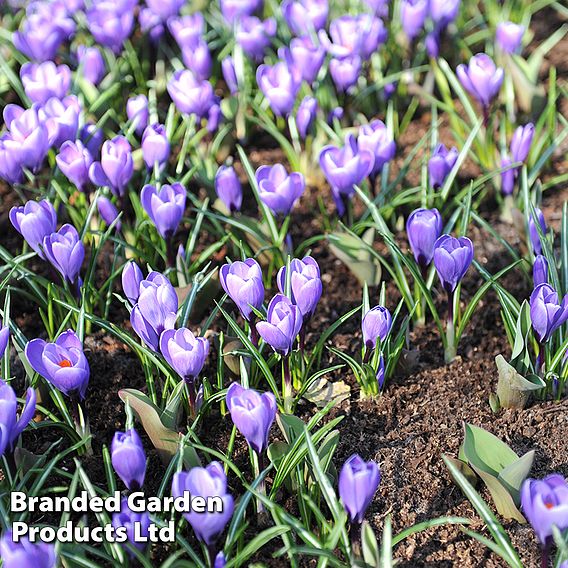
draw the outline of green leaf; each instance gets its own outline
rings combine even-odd
[[[482,428],[464,422],[464,433],[463,452],[469,464],[474,467],[497,477],[504,468],[518,460],[518,456],[510,447],[495,436]]]
[[[495,359],[499,377],[497,387],[497,396],[499,401],[499,405],[504,408],[517,408],[521,409],[525,407],[531,392],[536,390],[540,390],[545,386],[545,382],[538,376],[532,375],[530,379],[526,378],[519,374],[515,368],[505,360],[500,353]]]
[[[373,530],[367,521],[363,521],[361,529],[361,540],[363,559],[369,566],[374,567],[379,566],[380,558],[380,549]]]

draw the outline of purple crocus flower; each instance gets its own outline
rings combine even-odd
[[[431,157],[428,162],[428,168],[430,185],[434,190],[442,187],[448,175],[454,166],[459,155],[457,148],[453,147],[448,150],[444,144],[440,143],[436,147],[433,152]]]
[[[12,387],[8,384],[0,380],[0,456],[6,452],[13,453],[20,435],[34,417],[36,406],[36,390],[30,387],[26,392],[26,401],[22,408],[19,417],[17,410],[18,403],[16,395]]]
[[[20,77],[26,94],[33,103],[44,103],[52,97],[62,98],[68,93],[71,82],[71,71],[67,65],[57,65],[51,61],[47,61],[42,63],[27,63],[23,65],[20,71]]]
[[[32,543],[26,536],[20,537],[19,542],[14,542],[11,530],[7,530],[3,535],[0,541],[0,553],[3,568],[56,568],[57,558],[54,545],[42,542],[42,541]]]
[[[455,20],[459,12],[461,0],[430,0],[429,5],[429,15],[433,22],[435,30],[439,32],[445,29],[449,24]]]
[[[558,474],[551,474],[540,480],[526,479],[521,488],[521,504],[523,511],[533,528],[540,542],[544,545],[552,538],[552,527],[556,526],[560,531],[564,531],[568,526],[568,485],[563,477]]]
[[[64,142],[59,153],[56,157],[57,166],[70,182],[74,184],[80,191],[84,191],[86,186],[90,183],[89,173],[89,169],[93,161],[92,155],[79,139],[78,140],[74,142],[68,141]]]
[[[315,121],[317,114],[318,105],[317,101],[314,97],[306,96],[302,101],[299,106],[296,113],[296,124],[299,134],[302,139],[305,139],[310,131]]]
[[[317,31],[325,27],[329,9],[328,0],[285,0],[282,4],[282,11],[285,21],[292,32],[296,35],[308,35],[314,31]]]
[[[555,289],[547,283],[541,283],[533,291],[530,298],[530,314],[533,329],[537,338],[540,343],[544,343],[548,341],[554,332],[564,324],[568,319],[568,293],[559,303],[559,296]]]
[[[276,415],[277,409],[276,400],[272,392],[260,393],[252,389],[245,388],[237,383],[232,383],[227,392],[226,399],[227,407],[231,415],[231,419],[238,430],[245,438],[252,449],[259,455],[268,447],[268,435]]]
[[[228,24],[232,24],[251,15],[256,11],[262,7],[263,0],[220,0],[220,6],[222,14]]]
[[[17,151],[10,133],[6,133],[0,136],[0,178],[11,184],[15,184],[21,182],[23,176],[22,165],[18,160],[15,155]]]
[[[435,30],[427,34],[425,41],[426,52],[430,58],[435,59],[439,56],[440,44],[440,32]]]
[[[503,170],[500,175],[501,181],[501,191],[505,196],[513,194],[517,172],[517,168],[511,168],[510,166],[514,163],[506,152],[503,152],[501,159],[500,166],[502,168],[508,168]]]
[[[276,22],[273,18],[269,18],[263,21],[254,16],[248,16],[242,18],[238,24],[236,35],[236,41],[247,55],[256,61],[262,60],[265,50],[270,44],[272,36],[276,34]]]
[[[246,320],[251,321],[256,317],[251,308],[260,309],[264,299],[264,287],[262,277],[262,272],[260,266],[256,260],[249,258],[244,261],[237,261],[230,264],[223,265],[220,270],[220,281],[223,288],[237,306],[241,314]]]
[[[61,100],[54,97],[49,99],[45,104],[38,108],[38,113],[39,119],[45,122],[48,127],[49,137],[49,141],[52,146],[59,148],[66,141],[76,139],[78,130],[79,118],[81,107],[77,97],[70,95]]]
[[[287,60],[289,64],[303,80],[310,84],[314,82],[317,77],[325,58],[325,51],[320,45],[316,45],[310,36],[291,39]]]
[[[270,208],[273,213],[283,215],[288,215],[295,203],[303,193],[305,188],[305,182],[304,177],[301,173],[295,172],[288,174],[285,168],[282,164],[276,164],[272,166],[262,166],[257,169],[256,174],[256,178],[260,199]]]
[[[299,87],[300,86],[293,73],[286,62],[279,62],[272,66],[268,65],[260,65],[257,70],[256,75],[257,82],[261,90],[270,103],[270,107],[274,113],[280,116],[286,115],[292,110]]]
[[[140,537],[149,538],[149,527],[151,523],[150,517],[147,512],[138,513],[132,512],[128,506],[128,500],[125,496],[121,502],[121,509],[119,513],[114,513],[112,517],[112,526],[116,529],[122,527],[126,528],[128,543],[141,551],[146,548],[147,543],[140,540]],[[121,543],[123,547],[127,543]],[[133,555],[129,550],[129,555]]]
[[[373,461],[365,462],[359,455],[354,454],[345,462],[340,472],[339,479],[339,495],[348,514],[352,523],[361,523],[364,517],[366,511],[371,502],[380,482],[380,474],[378,465]]]
[[[9,217],[11,222],[14,227],[24,238],[30,247],[43,259],[45,258],[42,248],[44,238],[52,233],[56,231],[57,219],[55,210],[52,204],[46,200],[39,201],[41,202],[29,201],[23,206],[14,207],[10,210]]]
[[[105,75],[106,69],[105,63],[99,48],[95,46],[91,47],[80,45],[77,49],[77,56],[79,64],[79,70],[81,74],[87,81],[96,86],[97,86]]]
[[[242,193],[242,187],[238,177],[233,167],[231,166],[221,166],[217,171],[215,178],[215,189],[218,196],[230,212],[233,213],[240,210],[242,203],[243,194]]]
[[[504,53],[512,54],[521,52],[522,39],[525,31],[525,27],[509,21],[498,23],[496,30],[496,43],[500,50]]]
[[[411,41],[418,36],[423,29],[428,11],[428,0],[402,0],[400,8],[400,17],[403,29]]]
[[[167,163],[170,153],[170,144],[167,137],[165,125],[154,123],[146,128],[143,135],[141,144],[143,157],[148,168],[152,168],[157,163],[160,167]]]
[[[85,249],[83,244],[75,227],[69,224],[65,224],[56,232],[54,232],[44,238],[43,243],[43,250],[46,258],[62,276],[66,280],[73,284],[77,281],[85,254]]]
[[[346,135],[344,146],[340,148],[332,145],[324,147],[320,153],[319,160],[320,166],[325,175],[327,180],[331,187],[333,197],[340,216],[345,213],[345,200],[351,197],[355,191],[354,186],[360,183],[372,171],[374,163],[374,156],[370,151],[359,148],[357,141],[353,135]]]
[[[134,23],[134,9],[136,5],[136,0],[99,0],[92,3],[91,8],[86,12],[88,29],[99,44],[109,48],[116,54],[120,53],[123,47],[124,42],[130,35],[132,31]]]
[[[380,391],[383,388],[385,380],[385,370],[386,372],[384,358],[382,352],[379,357],[378,368],[377,366],[376,377],[379,389]]]
[[[158,44],[165,32],[164,21],[156,14],[148,8],[142,8],[138,13],[138,22],[139,22],[141,31],[148,34],[150,40],[154,45]]]
[[[351,55],[340,58],[332,58],[329,63],[329,71],[335,86],[338,91],[345,92],[355,85],[361,73],[361,58],[357,55]]]
[[[456,71],[458,78],[463,86],[482,106],[487,111],[492,101],[498,94],[503,81],[504,73],[502,68],[497,68],[494,62],[488,55],[483,53],[475,55],[471,58],[468,65],[459,64]]]
[[[146,4],[151,11],[156,15],[163,21],[169,20],[168,18],[176,16],[185,2],[185,0],[146,0]]]
[[[168,28],[180,48],[183,48],[183,46],[192,44],[194,39],[203,36],[205,29],[205,21],[203,16],[199,11],[192,14],[175,18],[170,18],[167,22]]]
[[[202,38],[194,38],[191,43],[185,44],[182,48],[182,59],[186,67],[192,71],[199,80],[206,80],[211,76],[212,60],[207,42]]]
[[[386,42],[388,36],[388,32],[382,20],[370,14],[361,14],[357,16],[357,22],[363,34],[361,46],[361,55],[364,60],[369,59],[374,52],[378,49],[378,47]]]
[[[0,324],[0,360],[4,356],[9,342],[10,335],[10,331],[8,325],[4,326]]]
[[[525,162],[528,156],[534,136],[535,129],[534,124],[529,123],[524,126],[517,127],[512,138],[510,148],[512,159],[515,162]]]
[[[181,498],[187,490],[192,497],[220,497],[224,505],[218,511],[202,513],[193,511],[183,514],[192,527],[197,538],[208,545],[212,545],[222,532],[232,516],[234,508],[234,499],[227,491],[227,480],[223,467],[219,462],[213,461],[206,468],[200,467],[194,467],[188,472],[179,472],[174,475],[172,482],[172,496]]]
[[[238,81],[235,69],[234,62],[233,58],[230,56],[226,56],[221,63],[223,77],[231,94],[234,95],[238,93]]]
[[[535,289],[539,284],[548,283],[548,263],[546,259],[543,255],[540,254],[536,256],[533,265],[533,282]]]
[[[82,344],[75,332],[70,329],[60,335],[54,343],[48,343],[41,339],[34,339],[25,346],[25,354],[28,361],[34,370],[64,394],[72,398],[78,396],[80,400],[84,399],[89,380],[90,373],[89,364],[84,354]]]
[[[99,158],[101,149],[104,139],[104,132],[94,124],[90,123],[86,123],[80,130],[79,135],[80,140],[89,151],[94,159]]]
[[[209,352],[209,341],[203,337],[195,337],[191,330],[185,328],[181,328],[177,330],[171,329],[166,330],[161,334],[160,341],[160,350],[167,362],[180,376],[185,382],[194,382],[201,371],[204,365]]]
[[[421,208],[414,211],[409,217],[406,224],[406,229],[408,238],[413,255],[424,276],[426,269],[431,262],[433,257],[435,244],[441,233],[443,228],[443,223],[441,215],[437,209],[429,209]]]
[[[115,228],[119,233],[121,229],[121,224],[120,220],[116,221],[119,215],[118,211],[116,207],[107,197],[103,196],[99,196],[97,200],[97,205],[100,217],[105,222],[107,226],[111,226],[116,220]]]
[[[267,313],[267,320],[256,323],[256,329],[264,341],[271,346],[274,351],[284,357],[288,356],[291,351],[302,326],[303,320],[301,312],[299,307],[293,304],[291,300],[282,294],[278,294],[273,297],[268,306]]]
[[[356,16],[345,15],[333,20],[330,25],[329,36],[322,30],[318,33],[321,43],[334,58],[342,58],[359,55],[366,60],[377,49],[378,45],[385,42],[387,37],[387,32],[381,20],[369,14],[361,14]]]
[[[447,234],[439,237],[435,243],[433,259],[435,267],[443,287],[449,294],[453,293],[458,284],[462,279],[467,271],[473,259],[474,253],[473,245],[470,239],[466,237],[455,238]]]
[[[135,127],[135,131],[139,137],[144,131],[148,125],[149,119],[148,98],[143,94],[138,94],[140,95],[130,97],[127,101],[126,108],[126,113],[128,118]]]
[[[113,467],[117,474],[129,490],[134,491],[138,490],[143,486],[146,469],[146,457],[141,439],[135,430],[132,428],[125,432],[117,431],[114,435],[111,445],[111,459]]]
[[[130,143],[124,136],[118,135],[111,140],[107,140],[102,147],[100,161],[94,162],[89,169],[89,176],[92,182],[97,186],[106,186],[110,188],[115,195],[122,196],[126,187],[132,176],[134,168]]]
[[[199,120],[207,116],[211,106],[214,104],[215,99],[212,84],[208,81],[200,80],[189,70],[185,69],[175,72],[173,76],[168,83],[167,88],[169,94],[179,111],[188,114],[195,114]]]
[[[140,295],[140,285],[144,280],[143,274],[141,270],[135,262],[129,261],[124,265],[121,278],[123,291],[132,306],[136,304]]]
[[[362,326],[363,340],[366,347],[373,350],[376,346],[378,338],[382,342],[384,341],[389,333],[392,326],[392,317],[388,309],[382,306],[376,306],[368,311],[363,315]]]
[[[396,151],[396,145],[391,134],[386,126],[382,121],[377,119],[360,127],[357,142],[360,150],[366,150],[372,153],[374,157],[374,164],[370,174],[376,176],[381,172],[385,164],[393,159]]]
[[[384,18],[388,16],[389,8],[389,0],[365,0],[365,4],[378,16]]]
[[[185,187],[180,183],[175,183],[171,185],[164,185],[159,189],[151,185],[144,186],[141,193],[141,203],[162,237],[166,239],[170,238],[176,231],[182,219],[185,208],[187,196]]]
[[[530,241],[532,245],[534,254],[537,255],[542,253],[542,244],[540,238],[539,232],[535,220],[534,216],[531,212],[528,222],[528,226]],[[543,234],[546,235],[547,228],[543,212],[539,208],[535,208],[536,216],[536,221],[539,225]]]
[[[302,315],[303,321],[306,322],[312,317],[314,313],[322,293],[322,284],[319,266],[315,259],[310,256],[307,256],[302,259],[293,259],[290,263],[290,274],[291,296],[292,302],[298,306]],[[279,291],[284,295],[286,292],[286,266],[282,266],[277,275],[277,283]]]

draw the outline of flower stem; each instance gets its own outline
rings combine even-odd
[[[255,321],[256,317],[253,314],[249,323],[250,333],[250,338],[251,342],[255,348],[258,348],[259,340],[259,336],[258,332],[256,328]]]
[[[453,292],[448,292],[448,309],[446,333],[445,363],[450,363],[456,358],[455,334],[454,321],[454,312],[453,308],[454,302],[454,296]]]
[[[291,413],[292,393],[292,386],[290,368],[289,355],[287,355],[282,357],[283,384],[284,409],[286,413]]]
[[[263,453],[255,453],[256,459],[254,464],[255,474],[255,478],[259,477],[265,466],[264,461],[264,457]],[[262,495],[266,497],[266,492],[265,479],[263,478],[259,483],[257,487],[258,492]],[[265,511],[263,504],[261,499],[257,499],[257,514],[262,515]]]

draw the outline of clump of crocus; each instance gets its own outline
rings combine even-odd
[[[430,187],[434,189],[438,189],[442,187],[448,175],[456,163],[459,153],[456,147],[452,147],[449,151],[445,145],[440,143],[436,147],[433,152],[431,157],[428,162],[428,168]]]
[[[441,233],[443,228],[443,223],[441,215],[437,209],[429,209],[421,208],[414,211],[409,217],[406,224],[407,237],[416,262],[420,268],[422,276],[425,280],[427,270],[433,258],[435,244]]]
[[[12,224],[16,229],[24,238],[31,248],[43,259],[45,259],[44,253],[42,248],[45,237],[56,231],[57,221],[57,216],[53,206],[48,200],[43,200],[39,202],[29,201],[23,206],[13,207],[10,211],[9,216]]]
[[[143,486],[146,469],[146,458],[141,439],[135,430],[132,428],[124,432],[117,431],[114,435],[111,445],[111,459],[113,467],[120,478],[129,490],[136,491]]]
[[[144,209],[152,221],[161,236],[169,242],[177,229],[184,215],[187,196],[185,187],[180,183],[177,182],[171,185],[163,185],[159,189],[155,186],[151,185],[144,186],[141,193],[141,202]]]
[[[3,568],[55,568],[57,560],[54,544],[39,542],[31,542],[26,536],[20,537],[19,542],[14,542],[12,532],[8,530],[3,535],[0,541],[0,556]]]
[[[454,310],[455,290],[463,278],[473,260],[474,253],[472,241],[466,237],[454,238],[447,234],[442,236],[435,242],[433,259],[436,270],[442,286],[447,293],[448,303],[448,310],[446,334],[447,340],[445,354],[445,362],[450,362],[456,357],[455,332],[454,321],[455,317]]]
[[[276,215],[287,215],[302,194],[305,188],[305,182],[304,177],[301,173],[295,172],[288,174],[285,168],[282,164],[276,164],[272,166],[262,166],[257,169],[256,174],[256,178],[260,198]]]
[[[215,178],[215,189],[219,198],[232,214],[236,211],[240,211],[243,196],[242,191],[242,187],[238,177],[233,167],[231,166],[221,166],[217,171]]]
[[[81,284],[79,275],[85,255],[85,248],[75,227],[69,224],[65,224],[56,232],[54,232],[44,238],[43,243],[43,249],[45,257],[60,274],[63,279],[71,285],[75,285],[75,294],[80,297],[80,286]]]
[[[92,182],[97,186],[104,186],[109,187],[114,194],[121,197],[132,176],[134,167],[130,142],[124,136],[118,135],[111,140],[107,140],[102,147],[100,161],[93,162],[89,170],[89,175]]]
[[[141,541],[139,537],[148,537],[149,533],[149,528],[151,521],[148,512],[137,513],[133,512],[128,506],[128,498],[123,498],[121,502],[121,511],[112,515],[112,526],[116,529],[120,527],[126,528],[128,543],[140,550],[144,550],[147,544]],[[134,556],[130,551],[129,555]]]

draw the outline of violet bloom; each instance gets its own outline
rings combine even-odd
[[[68,93],[71,82],[71,71],[67,65],[57,65],[51,61],[47,61],[42,63],[27,63],[23,65],[20,71],[20,77],[26,94],[33,103],[44,103],[52,97],[62,98]]]
[[[316,119],[318,106],[317,100],[314,97],[306,96],[302,101],[299,106],[296,113],[296,124],[299,134],[302,139],[305,139],[309,133]]]
[[[271,346],[274,351],[284,357],[288,356],[292,350],[293,346],[302,326],[303,321],[301,312],[298,306],[294,305],[291,300],[282,294],[278,294],[273,297],[268,306],[267,313],[267,320],[256,323],[256,329],[264,341]]]
[[[59,153],[56,157],[57,166],[70,182],[74,184],[80,191],[84,191],[86,186],[90,183],[89,173],[89,169],[94,160],[89,151],[80,140],[74,142],[68,141],[64,142]]]
[[[146,0],[146,4],[151,11],[163,21],[169,20],[168,18],[176,16],[185,2],[185,0]]]
[[[97,43],[109,48],[116,54],[120,53],[123,47],[124,42],[130,35],[132,31],[134,23],[134,9],[136,5],[136,0],[99,0],[92,3],[91,8],[86,12],[87,22],[87,26]]]
[[[97,186],[108,186],[115,195],[122,196],[126,187],[132,176],[134,167],[130,143],[124,136],[118,135],[111,140],[107,140],[102,146],[101,157],[100,161],[93,163],[89,170],[89,175],[92,182]]]
[[[516,173],[517,168],[509,167],[514,163],[506,152],[503,152],[501,159],[500,166],[502,168],[507,168],[502,171],[500,175],[501,181],[501,192],[506,196],[513,194],[515,183],[516,177]]]
[[[57,558],[54,545],[46,543],[42,541],[32,543],[26,536],[20,537],[19,542],[13,542],[12,532],[8,529],[3,535],[0,541],[0,554],[3,568],[56,568]]]
[[[116,231],[120,232],[121,228],[121,224],[120,220],[117,220],[119,215],[118,211],[116,207],[107,197],[103,196],[99,196],[97,200],[97,206],[101,219],[110,227],[114,222]]]
[[[454,238],[447,234],[439,237],[435,243],[433,258],[435,267],[443,287],[448,294],[453,294],[458,284],[462,280],[470,265],[473,259],[474,253],[473,245],[470,239],[464,237]]]
[[[443,228],[443,223],[441,215],[437,209],[429,209],[421,208],[414,211],[408,218],[406,225],[407,236],[415,259],[421,270],[423,276],[433,257],[435,244],[441,233]]]
[[[0,324],[0,360],[4,355],[8,346],[10,335],[10,331],[8,325],[4,326]]]
[[[234,95],[238,93],[238,81],[236,73],[233,58],[230,56],[226,56],[221,63],[223,77],[231,94]]]
[[[258,17],[249,16],[244,18],[238,23],[236,35],[236,40],[246,54],[254,60],[258,61],[262,60],[265,50],[270,44],[272,36],[276,34],[276,22],[273,18],[269,18],[262,22]]]
[[[377,119],[360,127],[357,142],[360,150],[366,150],[372,153],[374,157],[374,164],[370,175],[375,176],[381,172],[385,164],[393,159],[396,151],[396,145],[391,134],[386,126],[382,121]]]
[[[268,65],[260,65],[257,70],[256,75],[256,79],[259,87],[270,103],[270,107],[274,113],[280,116],[286,115],[292,110],[299,87],[300,86],[293,73],[286,63],[281,61],[272,66]]]
[[[292,302],[299,307],[304,323],[312,318],[322,293],[322,284],[319,265],[311,256],[307,256],[302,259],[293,259],[290,263],[290,274],[291,296]],[[279,291],[284,295],[286,292],[286,266],[282,266],[277,275],[277,283]]]
[[[354,186],[360,183],[372,171],[374,163],[374,156],[370,151],[359,148],[358,143],[353,135],[346,135],[344,146],[340,148],[330,145],[323,148],[320,153],[319,160],[320,166],[325,175],[327,180],[331,187],[333,197],[340,216],[344,215],[346,202],[355,192]]]
[[[304,37],[296,38],[292,39],[290,43],[288,61],[289,65],[295,69],[301,78],[311,85],[317,77],[325,58],[325,51],[320,45],[316,45],[309,35]]]
[[[305,182],[304,177],[301,173],[295,172],[288,174],[285,168],[282,164],[276,164],[273,166],[262,166],[257,169],[256,174],[256,178],[260,199],[270,208],[272,212],[278,215],[288,215],[296,202],[304,192],[305,186]]]
[[[82,344],[75,332],[70,329],[60,335],[54,343],[48,343],[41,339],[34,339],[25,346],[25,354],[28,361],[34,370],[64,394],[72,398],[78,397],[80,401],[84,399],[89,380],[90,372],[89,365],[84,353]]]
[[[435,148],[428,162],[428,168],[430,185],[432,189],[438,189],[442,187],[448,175],[454,166],[459,155],[457,148],[453,147],[449,150],[444,144],[440,143]]]
[[[227,392],[226,399],[227,407],[231,415],[232,420],[237,429],[245,438],[252,449],[259,455],[268,447],[268,435],[276,415],[277,409],[276,400],[272,392],[259,393],[255,390],[246,388],[237,383],[232,383]]]
[[[263,0],[220,0],[220,6],[221,12],[227,23],[232,24],[251,15],[256,11],[262,7]]]
[[[86,123],[80,130],[79,135],[80,140],[89,151],[94,159],[99,158],[101,149],[104,139],[104,132],[94,124],[90,123]]]
[[[517,127],[513,135],[510,146],[511,155],[514,162],[525,162],[528,156],[532,143],[535,129],[534,124],[529,123],[524,126]]]
[[[282,11],[285,21],[292,32],[296,35],[308,35],[314,31],[317,31],[325,27],[329,9],[328,0],[285,0],[282,4]]]
[[[242,193],[242,187],[238,177],[233,167],[231,166],[221,166],[217,171],[215,178],[215,189],[219,198],[231,213],[233,213],[240,210],[242,203],[243,194]]]
[[[252,309],[253,307],[257,310],[261,308],[264,298],[264,287],[262,277],[262,272],[259,264],[253,258],[249,258],[244,261],[236,261],[232,263],[223,265],[220,270],[220,281],[224,290],[237,306],[241,314],[246,320],[251,321],[256,317]]]
[[[143,485],[146,471],[146,457],[141,439],[136,431],[133,428],[125,432],[117,431],[114,435],[111,445],[111,459],[114,470],[130,491],[138,491]]]
[[[18,439],[22,433],[34,416],[36,407],[36,396],[35,389],[29,387],[26,392],[26,400],[18,417],[17,408],[18,404],[16,395],[12,387],[7,383],[0,380],[0,456],[5,453],[12,454],[15,449]]]
[[[139,137],[144,131],[148,125],[149,120],[148,99],[143,93],[139,95],[130,97],[127,101],[126,106],[126,113],[129,120],[135,127],[135,131]]]
[[[132,306],[136,304],[140,295],[140,285],[144,279],[142,271],[135,262],[129,261],[124,265],[121,278],[123,291]]]
[[[376,306],[364,314],[362,325],[363,341],[367,349],[375,349],[379,339],[383,343],[389,333],[392,326],[392,317],[388,309],[382,306]]]
[[[192,71],[199,80],[206,80],[211,76],[212,60],[207,42],[201,38],[195,38],[192,42],[187,44],[182,47],[182,59],[186,67]]]
[[[180,183],[175,183],[171,185],[164,185],[159,189],[151,185],[144,186],[141,193],[141,202],[144,209],[151,219],[160,234],[164,239],[168,239],[175,233],[184,214],[187,195],[185,187]]]
[[[78,281],[79,274],[85,254],[84,246],[75,227],[69,224],[65,224],[56,232],[54,232],[44,238],[43,243],[43,250],[46,258],[61,275],[63,279],[66,279],[71,285]]]
[[[166,132],[165,126],[158,123],[154,123],[146,128],[143,135],[141,144],[143,157],[148,168],[152,168],[157,163],[160,167],[167,163],[170,153],[170,144]]]
[[[433,22],[435,30],[440,32],[446,28],[449,24],[455,20],[459,12],[461,0],[430,0],[429,5],[429,15]]]
[[[168,19],[167,24],[170,32],[181,49],[186,45],[191,45],[194,39],[202,36],[205,31],[205,21],[202,14],[198,12],[193,13],[193,14],[175,18]]]
[[[425,39],[425,46],[427,54],[430,58],[435,59],[439,56],[440,44],[440,33],[436,31],[428,33]]]
[[[23,176],[22,165],[16,158],[15,154],[16,150],[14,146],[12,138],[9,133],[6,133],[0,136],[0,178],[11,184],[15,184],[21,182]]]
[[[381,20],[369,14],[361,14],[357,16],[345,15],[333,20],[330,25],[329,36],[322,30],[318,33],[321,43],[332,56],[338,59],[359,55],[364,59],[368,59],[378,46],[386,41],[387,32]]]
[[[122,527],[126,528],[128,543],[141,551],[147,547],[147,542],[141,541],[140,537],[149,538],[149,527],[151,523],[150,517],[147,512],[138,513],[132,512],[128,506],[128,500],[125,496],[121,502],[121,511],[112,515],[112,526],[116,529]],[[122,547],[127,543],[121,543]],[[133,555],[129,550],[129,553],[132,557]]]
[[[99,48],[95,46],[91,47],[80,45],[77,49],[77,56],[79,64],[79,72],[88,82],[95,86],[97,86],[105,75],[106,69],[105,63],[103,57]]]
[[[543,255],[537,255],[534,261],[532,275],[533,273],[533,283],[535,288],[539,285],[544,283],[548,283],[548,262]]]
[[[546,545],[553,535],[552,527],[556,526],[560,531],[564,531],[568,526],[568,485],[563,477],[558,474],[551,474],[540,480],[526,479],[521,488],[521,504],[523,511],[533,528],[542,545]]]
[[[363,34],[361,45],[361,55],[364,60],[369,59],[374,52],[378,49],[378,47],[386,42],[388,36],[388,32],[382,20],[369,14],[361,14],[357,16],[357,22]]]
[[[521,52],[522,40],[525,30],[524,26],[509,21],[498,23],[496,30],[496,44],[503,53],[512,54]]]
[[[389,7],[389,0],[365,0],[364,3],[378,16],[384,18],[388,17]]]
[[[385,380],[385,370],[386,372],[384,358],[382,352],[379,357],[379,360],[377,370],[375,375],[376,375],[377,382],[378,384],[379,390],[382,390]]]
[[[200,467],[194,467],[188,472],[179,472],[174,474],[172,482],[172,497],[182,497],[186,491],[192,497],[220,497],[224,505],[213,512],[190,512],[183,514],[192,527],[197,538],[208,545],[212,545],[223,531],[232,516],[234,508],[234,499],[227,491],[227,480],[223,467],[219,462],[213,461],[206,468]]]
[[[555,331],[561,327],[568,319],[568,293],[559,303],[559,296],[555,289],[546,282],[537,286],[533,291],[530,298],[530,314],[533,329],[539,343],[546,343]]]
[[[14,227],[24,238],[30,247],[43,259],[45,258],[42,248],[45,237],[56,231],[57,221],[56,213],[54,207],[46,199],[39,202],[29,201],[23,206],[14,207],[10,210],[9,217],[11,222]]]
[[[188,328],[181,328],[177,330],[171,329],[166,330],[161,334],[160,341],[160,350],[167,362],[178,374],[183,380],[189,383],[193,383],[200,373],[204,365],[209,352],[209,341],[203,337],[196,337]]]
[[[50,144],[58,149],[66,141],[76,139],[78,130],[79,118],[81,111],[81,106],[76,96],[70,95],[61,100],[55,97],[51,98],[43,105],[38,110],[39,119],[45,122],[48,127]]]
[[[170,96],[180,112],[188,114],[195,114],[198,120],[207,116],[209,111],[215,100],[213,88],[209,81],[199,80],[192,71],[185,69],[175,72],[167,85],[167,89]]]
[[[411,41],[418,36],[423,29],[428,11],[428,4],[427,0],[402,0],[400,8],[400,17],[403,30]]]
[[[463,86],[482,106],[486,112],[494,98],[498,95],[504,76],[504,72],[502,68],[497,68],[494,62],[488,55],[482,53],[476,55],[471,58],[468,65],[459,64],[456,71],[458,78]]]
[[[373,461],[366,462],[358,455],[354,453],[344,464],[339,475],[339,495],[348,514],[351,522],[358,524],[362,522],[366,511],[371,502],[380,482],[380,474],[378,465]]]
[[[353,55],[340,58],[331,58],[329,65],[329,71],[335,86],[338,91],[345,92],[355,85],[361,73],[361,58],[357,55]]]
[[[540,236],[535,219],[533,214],[531,213],[529,217],[528,224],[529,236],[530,240],[533,250],[534,254],[537,255],[542,253],[542,245]],[[546,236],[547,229],[545,220],[543,212],[539,208],[535,208],[536,216],[536,221],[540,227],[543,235]]]

